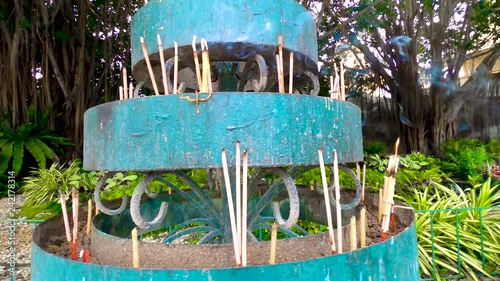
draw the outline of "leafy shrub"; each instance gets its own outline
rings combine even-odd
[[[384,158],[377,154],[368,155],[367,166],[371,167],[375,170],[382,172],[386,171],[389,160],[388,158]]]
[[[470,280],[479,280],[476,273],[486,274],[498,270],[500,263],[500,244],[498,243],[500,218],[500,197],[499,186],[491,186],[491,180],[487,180],[484,184],[478,185],[463,191],[455,185],[450,188],[437,183],[432,183],[421,190],[414,189],[412,194],[407,194],[402,197],[398,197],[417,210],[424,212],[417,213],[416,223],[420,269],[423,275],[439,279],[444,275],[465,274]],[[461,209],[454,212],[454,208],[468,208],[468,210]],[[484,254],[485,261],[484,268],[482,258]],[[434,271],[434,265],[431,261],[435,261],[436,271]],[[484,238],[483,245],[480,237]],[[460,267],[463,272],[458,272]],[[478,208],[484,208],[481,212]]]
[[[384,183],[384,179],[385,173],[380,171],[371,169],[367,169],[366,171],[365,188],[373,192],[378,192],[379,189],[383,187]]]
[[[58,203],[50,202],[45,204],[37,205],[28,205],[26,204],[22,206],[20,211],[18,217],[22,218],[31,219],[45,220],[54,216],[61,213],[61,205]],[[70,208],[72,206],[67,206]]]
[[[364,142],[363,143],[363,150],[365,155],[380,154],[385,154],[386,152],[386,150],[387,144],[382,142],[376,141],[371,142],[367,141],[366,141]]]
[[[444,166],[452,175],[452,177],[459,179],[463,181],[467,181],[470,177],[474,177],[483,175],[486,171],[487,165],[492,163],[492,159],[489,154],[488,154],[484,145],[482,145],[476,148],[471,148],[465,147],[461,150],[455,153],[451,153],[451,152],[446,155],[452,165]]]
[[[400,185],[415,187],[428,184],[430,182],[441,182],[443,178],[448,175],[441,170],[441,162],[438,158],[420,153],[421,152],[414,152],[401,157],[400,158],[400,169],[396,175],[397,183]]]
[[[80,168],[80,161],[73,161],[68,167],[61,166],[57,163],[53,163],[48,169],[44,168],[41,168],[33,170],[30,175],[24,179],[24,183],[21,188],[21,190],[25,197],[25,204],[30,205],[44,204],[52,202],[57,203],[59,199],[59,191],[64,192],[69,197],[72,188],[74,187],[78,188],[80,184],[81,178],[79,174]]]
[[[49,109],[41,115],[37,113],[34,106],[29,106],[29,122],[21,125],[17,129],[13,130],[9,129],[4,119],[4,125],[0,127],[0,174],[4,174],[8,169],[14,171],[17,176],[26,164],[26,159],[30,154],[36,161],[39,168],[45,168],[48,160],[54,159],[57,151],[61,156],[63,152],[59,148],[59,146],[66,145],[72,145],[67,138],[62,137],[47,129],[50,111]]]
[[[295,178],[295,183],[299,185],[301,185],[310,186],[315,184],[315,182],[321,185],[322,181],[321,175],[321,171],[319,167],[318,167],[307,171]],[[325,169],[328,183],[330,183],[331,175],[331,170],[329,169]]]

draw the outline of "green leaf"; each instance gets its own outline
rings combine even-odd
[[[38,139],[42,140],[46,140],[54,142],[55,144],[64,145],[72,145],[74,144],[70,142],[69,139],[63,137],[51,135],[42,135],[44,136],[39,136]]]
[[[0,139],[0,148],[4,146],[10,139]]]
[[[46,158],[48,159],[52,159],[54,156],[53,150],[46,144],[40,140],[35,138],[30,139],[37,144],[42,151]]]
[[[12,153],[14,141],[10,141],[4,145],[0,153],[0,173],[4,174],[7,169],[8,169],[8,165],[12,156]]]
[[[133,181],[137,179],[138,178],[137,175],[130,175],[126,176],[124,179],[123,177],[123,181]]]
[[[13,147],[13,155],[12,170],[17,174],[19,173],[22,167],[24,154],[24,140],[16,140]]]
[[[25,145],[27,149],[33,156],[38,163],[39,167],[43,169],[44,168],[46,167],[46,158],[42,150],[38,145],[36,145],[38,144],[31,139],[25,143]]]

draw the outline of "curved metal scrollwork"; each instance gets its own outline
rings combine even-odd
[[[247,61],[241,75],[241,79],[238,85],[238,91],[243,92],[244,88],[249,80],[254,92],[262,92],[265,90],[267,83],[267,78],[268,74],[267,67],[265,60],[261,55],[257,54],[247,60]]]
[[[311,83],[312,89],[307,89],[309,88],[305,86],[299,91],[303,94],[309,94],[315,96],[316,96],[319,94],[320,88],[320,84],[318,79],[317,76],[310,71],[308,70],[307,70],[302,73],[302,76],[305,76],[307,80]]]
[[[106,180],[116,174],[116,172],[108,172],[102,176],[98,182],[94,191],[94,200],[96,204],[100,211],[108,215],[112,216],[117,215],[123,212],[123,211],[126,207],[128,203],[128,196],[124,195],[122,198],[122,202],[121,206],[117,209],[113,210],[109,209],[102,204],[100,197],[102,187],[106,184]]]
[[[173,71],[174,63],[174,58],[171,58],[166,61],[165,66],[165,72],[167,72],[161,75],[166,75],[166,78],[168,93],[179,94],[185,93],[184,92],[187,86],[186,82],[180,82],[179,80],[179,84],[177,88],[177,93],[173,93],[173,83],[171,79],[170,80],[170,75]]]
[[[160,191],[155,194],[151,194],[148,187],[148,184],[158,177],[161,174],[158,172],[149,172],[145,177],[137,186],[135,190],[131,199],[130,211],[132,219],[136,225],[140,228],[147,229],[153,229],[157,227],[164,219],[166,215],[168,206],[167,202],[162,202],[160,208],[158,215],[151,221],[145,221],[140,212],[140,206],[142,195],[145,192],[151,197],[158,195]]]
[[[339,165],[339,168],[344,171],[348,173],[349,175],[354,181],[356,189],[356,193],[355,197],[350,203],[346,204],[341,204],[341,208],[342,210],[346,210],[351,209],[357,206],[360,202],[361,198],[362,188],[361,184],[352,170],[346,166],[342,165]],[[329,197],[330,195],[330,201],[333,206],[337,206],[335,204],[335,198],[333,194],[334,190],[334,173],[332,172],[332,175],[331,180],[332,184],[328,187]],[[317,191],[321,194],[323,194],[323,190],[317,187]],[[333,172],[333,167],[329,167],[330,168]]]
[[[290,205],[290,212],[287,221],[284,220],[281,214],[279,202],[272,202],[272,207],[273,213],[275,220],[279,227],[285,229],[289,229],[293,227],[297,222],[299,216],[300,210],[300,205],[298,192],[296,186],[292,177],[282,169],[272,169],[280,175],[281,180],[285,185],[288,193]]]

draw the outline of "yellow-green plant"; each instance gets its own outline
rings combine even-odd
[[[73,161],[68,167],[61,166],[57,163],[53,163],[48,169],[44,168],[34,169],[29,176],[24,179],[24,183],[21,188],[21,191],[25,197],[26,205],[35,205],[58,201],[59,191],[64,192],[67,196],[70,194],[72,187],[80,187],[81,176],[79,175],[80,167],[80,161]]]
[[[416,226],[417,230],[419,258],[421,273],[426,276],[431,276],[438,280],[444,275],[464,275],[473,280],[478,280],[477,273],[486,275],[499,269],[500,261],[500,197],[499,186],[491,186],[491,180],[463,191],[455,183],[451,188],[434,182],[421,189],[413,189],[413,196],[398,197],[417,210]]]

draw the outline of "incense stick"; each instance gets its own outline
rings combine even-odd
[[[200,66],[197,52],[196,45],[196,36],[193,36],[192,47],[193,51],[193,55],[195,66],[195,72],[197,80],[198,88],[201,89],[201,85],[202,81],[201,82]]]
[[[277,73],[278,79],[278,91],[279,93],[283,93],[281,89],[282,89],[282,84],[281,73],[282,73],[280,69],[280,61],[279,54],[276,54]]]
[[[242,219],[242,266],[247,266],[247,218],[248,208],[247,203],[248,197],[247,199],[248,193],[248,151],[245,151],[243,158],[243,191],[242,189],[243,197],[242,208],[243,212]]]
[[[360,212],[360,248],[362,248],[366,247],[366,220],[367,214],[366,207],[363,206]]]
[[[336,246],[335,244],[333,228],[332,215],[330,203],[329,193],[324,162],[323,151],[320,149],[318,152],[322,180],[324,197],[326,210],[328,227],[329,233],[329,240],[331,248],[333,255],[336,251]]]
[[[289,79],[289,94],[293,94],[293,83],[294,61],[294,52],[290,52],[290,62]]]
[[[340,93],[340,100],[346,101],[345,100],[345,88],[344,71],[343,64],[344,63],[340,62],[340,86],[341,84]]]
[[[77,190],[75,187],[73,187],[72,192],[73,199],[72,197],[73,208],[72,213],[73,211],[73,242],[75,245],[76,248],[76,244],[78,232],[78,220],[79,202],[79,198]]]
[[[281,35],[279,35],[278,39],[279,57],[279,67],[280,89],[279,88],[280,93],[285,93],[284,80],[284,76],[283,57],[283,36]]]
[[[363,172],[362,187],[361,202],[364,206],[365,189],[366,175],[366,163],[364,163],[363,166]]]
[[[62,209],[64,225],[66,234],[67,242],[70,243],[71,243],[71,233],[70,229],[68,216],[66,204],[65,194],[61,191],[59,192],[61,208]]]
[[[155,94],[155,95],[159,95],[159,93],[158,89],[154,75],[151,64],[150,62],[148,53],[147,48],[145,44],[144,39],[143,37],[140,37],[140,41],[143,52],[144,57],[147,67],[153,87]]]
[[[352,216],[350,222],[350,250],[353,251],[357,249],[357,242],[356,223],[356,217],[354,216]]]
[[[174,71],[173,90],[173,94],[177,94],[178,82],[178,45],[176,41],[174,41]]]
[[[123,67],[122,71],[123,87],[124,96],[127,95],[128,95],[128,82],[127,71],[126,67]]]
[[[230,180],[227,159],[226,151],[222,149],[222,160],[223,170],[225,182],[226,192],[229,210],[231,227],[232,233],[233,243],[236,261],[237,265],[240,266],[241,264],[239,247],[238,242],[236,224],[235,220],[234,207],[232,196]]]
[[[166,67],[165,65],[164,52],[160,35],[158,33],[157,35],[157,39],[159,48],[159,52],[161,68],[161,72],[163,86],[164,90],[164,94],[167,95],[169,94],[168,90],[167,79]]]
[[[334,69],[335,77],[333,89],[334,90],[333,97],[335,99],[339,99],[339,75],[338,71],[337,66],[338,65],[334,64]]]
[[[277,243],[277,234],[278,226],[275,222],[272,227],[271,234],[270,256],[269,260],[269,264],[275,264],[276,255]]]
[[[119,99],[122,100],[127,99],[124,97],[123,88],[122,86],[119,86]]]
[[[208,54],[208,46],[206,40],[202,39],[201,41],[202,57],[202,80],[200,88],[200,92],[205,93],[209,91],[208,85],[212,82],[210,81],[209,80],[210,68]]]
[[[333,165],[334,169],[334,181],[336,197],[336,211],[337,221],[338,249],[338,253],[342,253],[343,248],[342,239],[342,227],[341,214],[340,193],[339,175],[338,164],[338,159],[336,150],[335,149],[333,153],[334,157],[334,161]]]
[[[129,84],[129,97],[130,99],[134,98],[134,89],[133,84],[131,81]]]
[[[87,218],[87,223],[86,234],[89,235],[91,231],[91,227],[92,213],[92,205],[93,207],[92,199],[89,199],[88,201]]]
[[[330,98],[333,99],[334,97],[334,80],[333,76],[330,76]]]
[[[236,177],[235,181],[236,181],[235,185],[236,189],[236,215],[237,233],[238,247],[240,248],[240,252],[241,254],[242,240],[242,224],[241,219],[242,221],[241,202],[241,154],[240,141],[236,142]]]
[[[133,265],[133,268],[137,268],[136,269],[140,267],[139,245],[138,234],[138,230],[136,226],[131,232],[132,244]]]
[[[378,222],[381,223],[382,219],[383,202],[384,194],[384,190],[385,189],[381,188],[378,193],[379,197],[378,198],[378,218]]]

